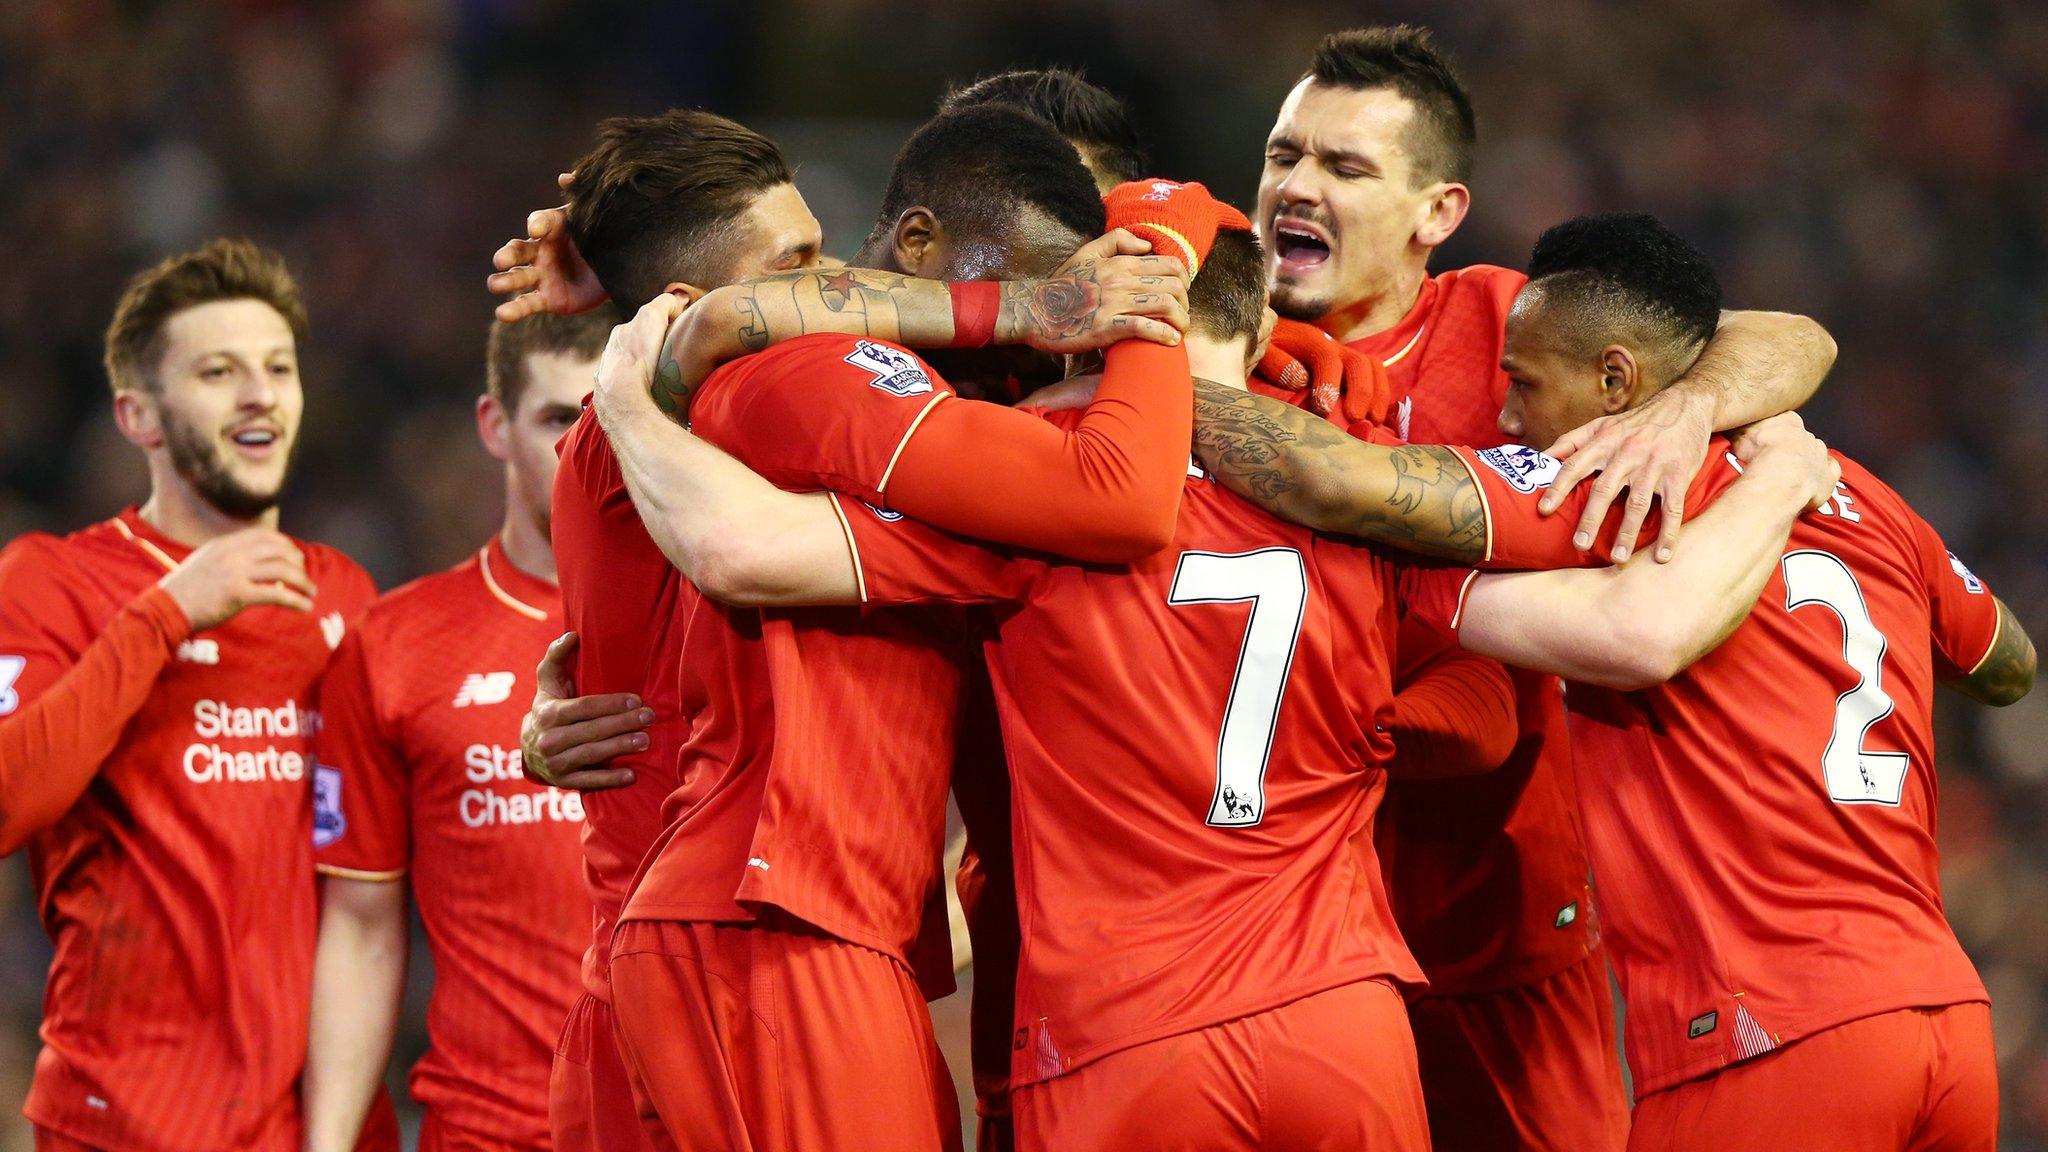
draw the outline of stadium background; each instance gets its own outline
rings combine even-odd
[[[1710,250],[1736,306],[1799,310],[1820,318],[1840,341],[1840,361],[1809,422],[1900,488],[2041,635],[2048,626],[2048,504],[2039,495],[2048,424],[2048,12],[2030,0],[1772,3],[1767,0],[1463,0],[1455,5],[1036,0],[995,7],[926,0],[626,4],[623,0],[221,0],[0,0],[0,265],[0,537],[78,527],[143,494],[143,469],[108,420],[99,338],[124,277],[156,257],[218,233],[242,233],[284,250],[305,286],[314,328],[302,355],[309,405],[285,527],[345,548],[387,586],[459,559],[493,528],[496,472],[475,442],[469,404],[481,387],[488,256],[532,208],[554,202],[553,175],[586,148],[600,116],[698,104],[745,120],[782,143],[837,255],[849,255],[867,229],[892,152],[950,81],[1017,64],[1071,63],[1132,101],[1162,175],[1198,179],[1248,209],[1271,116],[1319,33],[1350,23],[1404,19],[1430,24],[1459,59],[1481,115],[1475,211],[1437,263],[1519,263],[1540,228],[1578,211],[1623,207],[1653,210]],[[2048,692],[2001,714],[1944,706],[1941,831],[1950,914],[1995,996],[2008,1150],[2048,1149]],[[46,950],[20,859],[0,863],[0,1151],[30,1147],[16,1110],[32,1067]],[[428,972],[420,946],[394,1083],[417,1049]],[[939,1011],[955,1034],[965,1017],[957,998]]]

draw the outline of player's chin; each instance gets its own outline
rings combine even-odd
[[[1323,318],[1331,309],[1331,297],[1325,292],[1319,291],[1308,285],[1291,280],[1283,274],[1275,276],[1269,300],[1270,306],[1281,318],[1312,323]]]

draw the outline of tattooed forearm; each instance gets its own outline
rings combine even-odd
[[[770,343],[770,329],[760,308],[754,289],[748,288],[734,303],[742,321],[736,332],[740,345],[748,352],[758,352]]]
[[[2036,673],[2037,657],[2033,642],[2008,606],[1999,601],[1997,633],[1991,649],[1975,669],[1966,676],[1948,682],[1951,687],[1980,702],[2002,707],[2017,702],[2030,692]]]
[[[1449,450],[1438,446],[1383,446],[1360,441],[1310,412],[1199,378],[1195,384],[1195,448],[1205,467],[1229,489],[1279,517],[1321,531],[1351,535],[1424,554],[1468,562],[1483,559],[1486,534],[1482,501],[1470,476]]]
[[[1001,302],[994,339],[995,344],[1028,343],[1034,334],[1043,342],[1068,339],[1086,334],[1094,324],[1101,304],[1101,292],[1092,263],[1080,264],[1065,274],[1039,281],[1006,281],[1001,284]]]

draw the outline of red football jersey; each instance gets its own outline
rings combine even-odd
[[[1521,735],[1510,757],[1496,770],[1476,777],[1391,781],[1380,827],[1380,846],[1398,921],[1437,994],[1464,994],[1527,984],[1558,972],[1581,959],[1595,943],[1589,909],[1588,867],[1576,799],[1560,684],[1555,678],[1512,668]],[[1506,313],[1527,277],[1509,269],[1481,265],[1445,272],[1425,281],[1415,305],[1399,325],[1350,345],[1385,362],[1395,404],[1388,421],[1396,433],[1411,443],[1468,445],[1484,449],[1505,443],[1495,424],[1510,382],[1499,366]]]
[[[1393,923],[1373,853],[1363,850],[1382,791],[1392,702],[1386,562],[1374,552],[1279,522],[1225,492],[1191,465],[1172,546],[1128,567],[1070,565],[982,546],[849,501],[842,504],[867,603],[995,602],[1000,639],[987,650],[1012,774],[1015,853],[1022,933],[1012,1074],[1015,1084],[1044,1080],[1122,1048],[1281,1005],[1324,989],[1381,975],[1414,982],[1420,977]]]
[[[1932,694],[1937,681],[1972,669],[1988,654],[1998,625],[1994,598],[1894,491],[1839,453],[1844,479],[1832,502],[1796,521],[1782,561],[1747,620],[1720,647],[1665,685],[1631,694],[1574,684],[1567,693],[1580,788],[1607,938],[1627,1006],[1626,1045],[1639,1097],[1844,1022],[1888,1010],[1986,999],[1985,990],[1943,916],[1936,853]],[[1469,455],[1486,496],[1496,561],[1576,563],[1569,541],[1584,505],[1584,488],[1549,518],[1533,510],[1556,462],[1525,449]],[[1718,446],[1692,490],[1687,507],[1703,508],[1737,479],[1739,464]]]
[[[376,594],[367,575],[348,558],[319,544],[299,544],[318,594],[311,614],[275,607],[255,607],[184,641],[83,796],[59,822],[31,838],[28,849],[40,917],[56,948],[46,989],[37,1072],[23,1113],[33,1122],[91,1146],[159,1150],[296,1149],[299,1137],[297,1082],[305,1051],[316,911],[313,875],[310,744],[315,686],[346,629]],[[7,712],[51,688],[111,619],[193,551],[152,528],[133,509],[67,537],[25,536],[0,553],[0,670],[11,680]]]
[[[609,767],[633,769],[637,779],[627,787],[583,794],[583,872],[594,920],[593,936],[583,962],[585,990],[609,1004],[609,949],[612,933],[637,870],[662,829],[661,806],[677,785],[676,757],[692,719],[683,706],[681,679],[682,653],[698,597],[647,533],[625,487],[616,457],[588,405],[557,445],[559,462],[551,506],[551,539],[556,556],[563,624],[580,636],[573,675],[578,694],[635,693],[655,715],[647,749],[615,758]]]
[[[583,806],[580,794],[533,784],[522,773],[518,730],[533,693],[533,668],[562,627],[557,587],[515,568],[495,539],[459,566],[399,588],[371,607],[338,652],[321,690],[323,730],[317,743],[314,840],[318,870],[355,879],[409,880],[434,958],[435,983],[427,1017],[431,1046],[410,1074],[412,1096],[442,1124],[524,1147],[548,1143],[547,1089],[556,1039],[579,990],[578,963],[589,941],[590,901],[578,873]]]
[[[663,811],[667,827],[635,887],[625,916],[636,919],[743,920],[755,906],[774,906],[845,939],[911,962],[920,932],[943,931],[943,901],[937,901],[947,788],[953,766],[959,688],[976,657],[957,613],[944,609],[868,615],[854,609],[767,611],[727,609],[698,597],[681,670],[685,708],[695,719],[680,759],[680,786]],[[822,335],[788,342],[724,366],[708,379],[692,410],[692,431],[783,482],[815,487],[821,474],[870,494],[883,488],[896,454],[927,410],[951,393],[920,359],[895,345]],[[751,402],[776,380],[800,380],[805,396],[770,437],[750,426]]]

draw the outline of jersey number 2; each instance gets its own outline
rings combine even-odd
[[[1308,590],[1303,559],[1296,549],[1279,548],[1234,554],[1188,551],[1180,555],[1168,603],[1181,605],[1251,602],[1249,619],[1235,669],[1218,742],[1216,785],[1205,823],[1217,827],[1250,827],[1262,822],[1265,804],[1264,780],[1279,713],[1303,619]]]
[[[1888,640],[1873,622],[1856,577],[1839,558],[1827,552],[1806,550],[1787,553],[1782,562],[1788,612],[1816,603],[1834,611],[1843,625],[1843,658],[1859,678],[1857,684],[1837,699],[1830,740],[1822,758],[1824,782],[1830,797],[1837,803],[1899,805],[1910,759],[1904,752],[1868,752],[1861,746],[1869,728],[1892,713],[1895,704],[1882,687],[1882,663]]]

